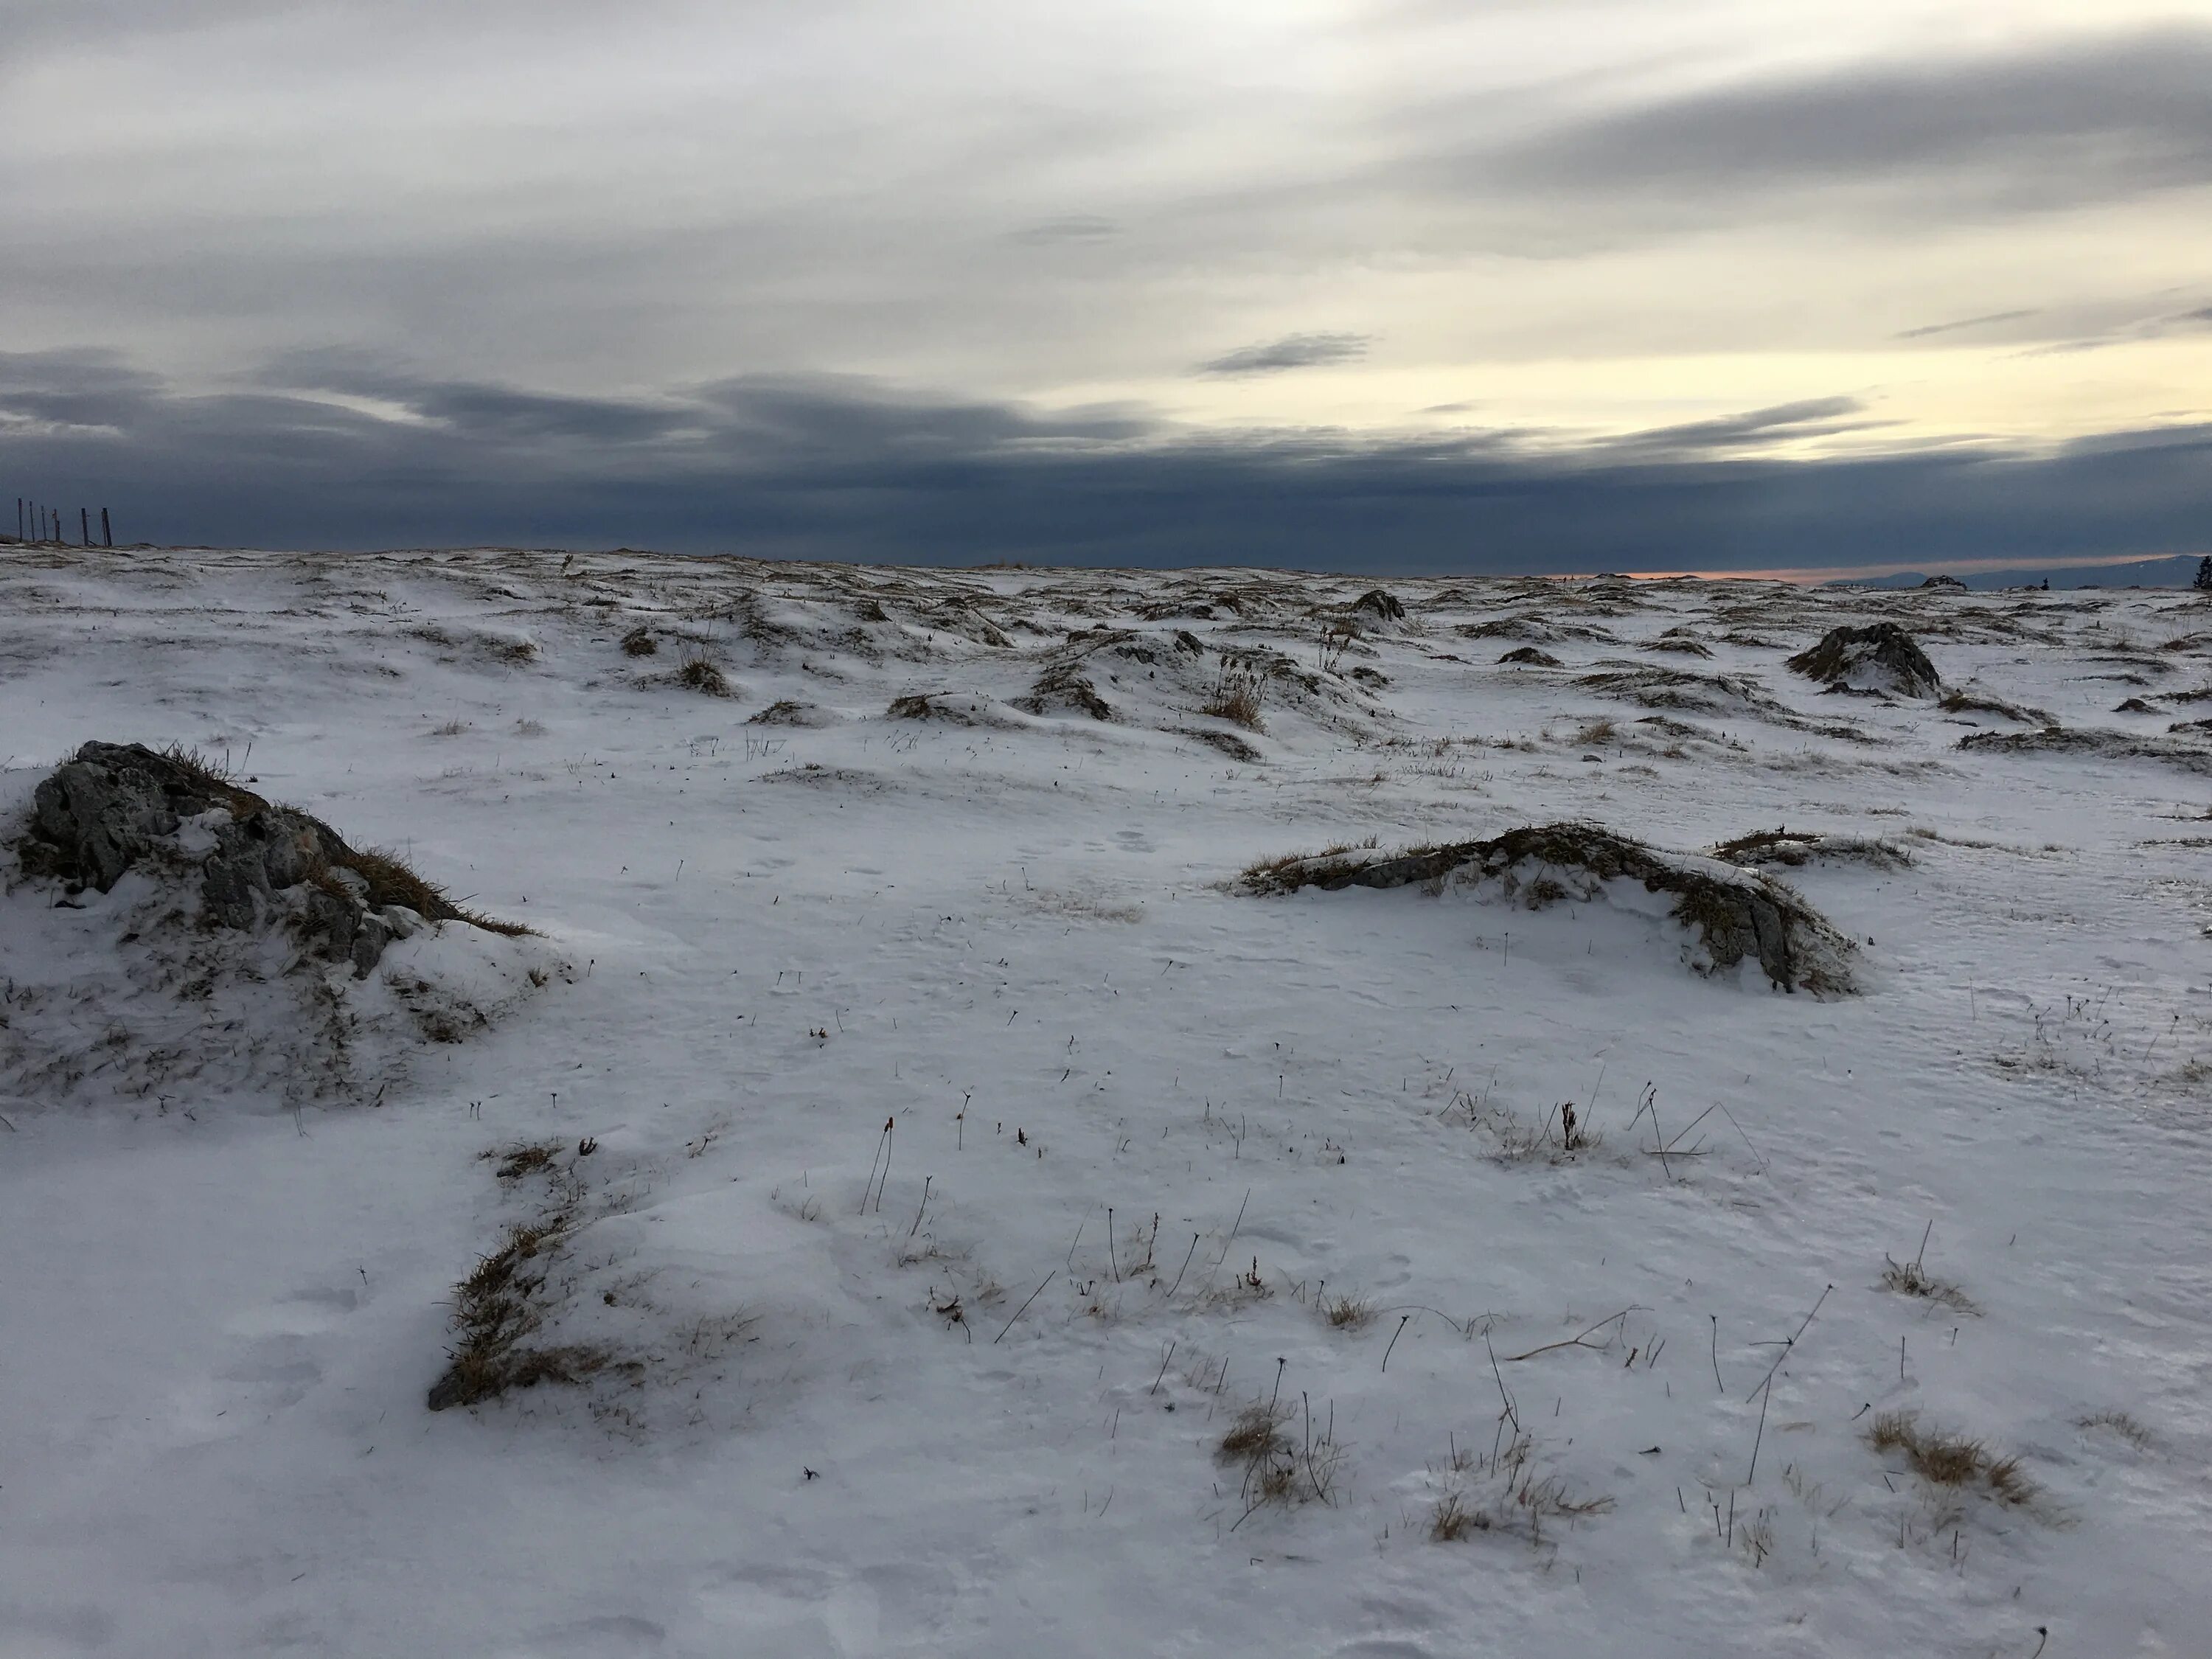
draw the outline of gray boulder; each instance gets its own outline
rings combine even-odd
[[[429,884],[387,857],[354,849],[329,825],[296,809],[271,803],[181,752],[161,753],[142,745],[90,742],[36,787],[30,830],[17,847],[25,871],[106,892],[134,866],[197,876],[204,920],[212,926],[243,931],[287,921],[317,953],[367,975],[390,944],[426,921],[460,921],[509,930],[462,911]]]

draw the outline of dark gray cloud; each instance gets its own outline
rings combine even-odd
[[[684,405],[671,402],[541,394],[478,381],[433,380],[387,367],[360,353],[305,352],[285,355],[254,377],[261,388],[303,395],[331,394],[392,405],[455,438],[480,444],[535,446],[563,440],[603,446],[632,445],[666,440],[684,431],[691,416]]]
[[[2116,434],[2040,454],[1989,447],[1826,461],[1779,460],[1739,453],[1745,441],[1863,420],[1850,399],[1824,399],[1569,451],[1479,429],[1431,437],[1189,433],[1120,409],[1047,416],[1012,404],[894,392],[860,378],[820,376],[732,379],[653,398],[561,398],[341,360],[315,375],[291,359],[264,386],[190,397],[112,357],[76,353],[0,356],[0,488],[63,505],[110,506],[125,539],[343,548],[470,544],[650,547],[779,556],[953,563],[1000,560],[1140,566],[1237,563],[1413,573],[1759,568],[2145,555],[2197,544],[2212,488],[2212,426]],[[396,417],[332,399],[371,399]]]
[[[1195,366],[1192,374],[1220,377],[1245,377],[1355,361],[1365,356],[1370,338],[1357,333],[1307,333],[1290,335],[1268,343],[1243,347]]]
[[[2212,181],[2212,31],[2179,28],[2098,40],[2053,40],[2026,52],[1974,58],[1875,62],[1799,78],[1769,78],[1599,114],[1506,149],[1468,151],[1447,169],[1465,187],[1643,196],[1655,210],[1692,208],[1723,216],[1767,210],[1775,194],[1844,187],[1873,191],[1886,199],[1913,196],[1945,209],[2051,210]]]

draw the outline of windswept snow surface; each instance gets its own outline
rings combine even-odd
[[[0,808],[14,833],[40,776],[85,738],[191,744],[495,915],[529,921],[568,969],[461,1042],[421,1043],[379,1104],[297,1097],[252,1066],[179,1084],[132,1046],[64,1091],[0,1085],[0,1655],[774,1656],[2198,1654],[2212,1626],[2211,743],[2179,726],[2211,712],[2212,606],[2184,594],[1810,592],[1747,583],[1393,581],[1403,620],[1351,608],[1368,583],[1259,573],[950,573],[501,552],[366,556],[10,550],[0,562]],[[1901,848],[1911,862],[1821,856],[1778,872],[1856,945],[1857,996],[1783,995],[1757,971],[1702,977],[1691,938],[1640,890],[1534,909],[1462,890],[1236,891],[1248,862],[1375,837],[1384,850],[1582,817],[1681,854],[1778,825]],[[596,1376],[432,1414],[455,1284],[516,1224],[567,1206],[572,1229],[547,1260],[541,1337],[599,1352]],[[1781,665],[1832,626],[1893,619],[1912,631],[1951,685],[2112,739],[2016,752],[1957,740],[2026,726],[1984,709],[1825,694]],[[7,865],[0,983],[121,998],[132,880],[70,909]],[[1984,1442],[2037,1490],[1934,1489],[1865,1431],[1893,1411]],[[1217,1449],[1253,1401],[1277,1402],[1291,1474],[1277,1503]],[[1202,712],[1242,675],[1262,687],[1259,732]],[[1950,1299],[1885,1288],[1885,1259],[1915,1260]],[[502,1182],[483,1152],[550,1146],[548,1167]],[[726,696],[676,682],[689,657],[719,665]],[[1562,667],[1498,665],[1534,639]],[[1559,1146],[1564,1102],[1595,1144]]]

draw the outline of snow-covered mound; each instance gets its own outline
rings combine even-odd
[[[1662,896],[1664,915],[1687,937],[1680,948],[1684,961],[1707,975],[1731,972],[1748,958],[1758,963],[1774,987],[1838,994],[1854,989],[1850,963],[1855,947],[1800,896],[1778,882],[1715,859],[1663,854],[1592,823],[1564,823],[1508,831],[1501,836],[1389,854],[1358,849],[1254,865],[1241,879],[1245,890],[1260,894],[1286,894],[1310,885],[1332,891],[1352,886],[1388,890],[1420,883],[1436,894],[1456,890],[1540,909],[1565,900],[1607,900],[1618,907],[1644,913],[1643,895]]]
[[[2033,732],[1977,732],[1960,738],[1960,748],[2014,755],[2131,757],[2156,761],[2200,775],[2212,775],[2212,744],[2202,722],[2172,724],[2166,736],[2144,736],[2125,731],[2052,726]]]
[[[1914,698],[1930,698],[1941,696],[1945,687],[1937,671],[1912,636],[1893,621],[1834,629],[1812,647],[1789,659],[1792,671],[1825,683],[1832,690],[1886,694]]]
[[[528,931],[469,914],[390,855],[355,850],[319,818],[268,801],[187,753],[89,741],[35,787],[28,802],[0,802],[21,828],[7,840],[0,967],[9,985],[6,1020],[0,1027],[0,1094],[32,1105],[95,1095],[189,1113],[237,1093],[283,1101],[377,1097],[404,1073],[407,1052],[424,1042],[454,1042],[489,1024],[562,967],[551,952],[521,938]]]

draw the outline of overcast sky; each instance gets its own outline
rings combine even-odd
[[[337,547],[489,541],[939,561],[1246,562],[1396,570],[1802,568],[2212,551],[2212,0],[0,0],[0,494],[115,508],[125,536]]]

